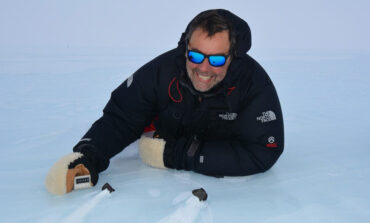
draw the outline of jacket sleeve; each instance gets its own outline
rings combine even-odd
[[[187,156],[187,169],[191,169],[202,174],[218,176],[236,176],[249,175],[265,171],[272,167],[283,151],[284,145],[284,133],[282,113],[279,100],[275,89],[272,83],[246,99],[248,102],[239,114],[233,127],[233,137],[231,140],[203,142],[197,154],[191,159]]]
[[[153,61],[145,65],[137,71],[117,88],[112,92],[111,97],[104,109],[102,117],[96,121],[83,137],[79,143],[75,146],[73,150],[91,156],[95,165],[100,172],[106,169],[109,164],[109,159],[121,151],[132,142],[139,138],[143,131],[144,127],[150,123],[157,103],[156,80],[157,67]]]

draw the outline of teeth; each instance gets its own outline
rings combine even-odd
[[[212,76],[205,76],[198,74],[199,78],[205,81],[209,80],[211,77]]]

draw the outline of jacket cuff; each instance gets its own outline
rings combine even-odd
[[[167,141],[166,142],[165,147],[163,153],[163,160],[165,167],[174,169],[175,167],[176,169],[175,160],[175,143],[171,140]]]
[[[164,149],[163,156],[164,165],[168,168],[171,168],[179,170],[184,169],[188,170],[188,158],[186,154],[185,150],[188,146],[187,145],[187,139],[184,137],[182,137],[176,140],[166,140],[166,144]]]
[[[109,159],[104,156],[93,144],[87,143],[78,143],[73,149],[74,152],[79,152],[81,153],[90,160],[91,164],[97,171],[99,173],[107,169],[109,165]]]

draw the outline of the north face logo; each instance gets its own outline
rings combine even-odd
[[[262,121],[260,122],[264,123],[276,120],[276,116],[274,112],[272,111],[265,111],[267,112],[262,112],[262,116],[257,117],[257,121]]]
[[[235,120],[237,116],[237,113],[229,113],[227,112],[223,114],[219,114],[219,117],[224,120],[230,120],[228,121]]]

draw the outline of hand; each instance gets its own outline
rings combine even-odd
[[[74,188],[74,178],[77,176],[91,175],[91,181],[90,183],[92,187],[97,183],[98,179],[98,174],[89,158],[83,154],[79,152],[74,152],[63,157],[52,166],[46,178],[45,185],[48,191],[53,194],[60,195],[71,192]]]
[[[164,139],[158,138],[154,138],[146,136],[142,136],[139,142],[139,153],[142,160],[146,164],[156,168],[166,168],[164,164],[163,155],[166,143]]]
[[[187,138],[181,137],[176,139],[168,137],[163,139],[158,132],[155,132],[153,137],[143,135],[139,142],[139,153],[141,158],[144,163],[153,167],[160,168],[183,169],[187,168],[184,165],[186,152],[187,144]]]

